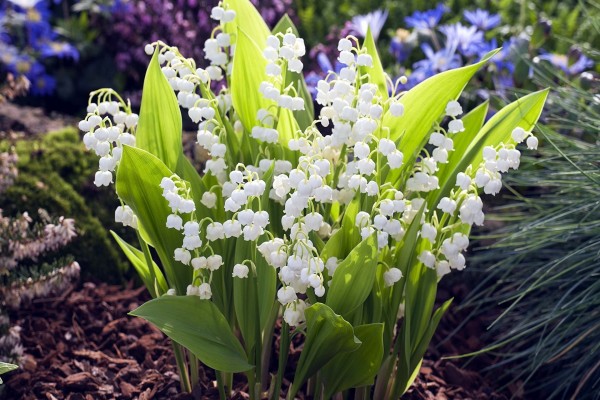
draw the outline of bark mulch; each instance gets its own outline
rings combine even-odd
[[[0,398],[6,399],[47,400],[162,399],[189,400],[217,399],[218,395],[212,380],[212,374],[207,371],[205,378],[192,394],[180,394],[180,385],[174,357],[169,342],[160,331],[141,319],[128,316],[128,312],[149,299],[144,288],[125,288],[100,284],[86,283],[77,288],[72,288],[56,297],[39,300],[11,315],[11,320],[22,327],[21,336],[26,356],[23,368],[5,376],[6,384]],[[419,377],[404,398],[412,400],[435,399],[507,399],[503,395],[495,392],[490,384],[476,371],[461,368],[462,360],[440,360],[440,355],[471,351],[471,348],[453,349],[442,346],[442,348],[431,348],[422,366]],[[244,383],[240,381],[234,386],[238,389],[234,399],[245,399]],[[468,336],[479,337],[476,328],[466,336],[466,342],[471,341],[471,347],[478,344]],[[445,335],[443,325],[434,342]]]

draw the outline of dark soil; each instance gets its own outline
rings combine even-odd
[[[130,317],[127,313],[149,299],[144,288],[125,288],[103,284],[97,286],[87,282],[77,289],[72,288],[59,296],[36,301],[11,316],[11,320],[22,326],[21,337],[26,356],[23,368],[5,376],[6,383],[3,394],[3,399],[92,400],[115,399],[173,399],[178,400],[218,398],[211,373],[207,371],[204,381],[196,388],[193,395],[181,394],[175,361],[169,342],[160,331],[141,319]],[[507,399],[502,395],[494,392],[493,388],[477,371],[460,368],[463,362],[459,360],[440,360],[441,355],[463,353],[480,348],[478,327],[466,327],[460,340],[452,339],[439,348],[432,347],[422,366],[420,375],[405,397],[410,400],[433,399]],[[236,383],[236,399],[246,399],[244,382]],[[441,342],[449,331],[442,325],[432,344]],[[446,319],[455,324],[450,314]]]

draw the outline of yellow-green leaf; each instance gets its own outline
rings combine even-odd
[[[152,323],[175,342],[180,344],[197,356],[201,362],[218,371],[231,372],[242,372],[253,368],[248,362],[242,346],[233,333],[227,321],[215,305],[208,300],[202,300],[196,296],[175,296],[163,295],[144,304],[129,314],[140,317]]]

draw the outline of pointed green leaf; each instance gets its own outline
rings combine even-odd
[[[378,261],[378,249],[376,235],[371,235],[356,246],[344,260],[337,267],[327,294],[326,304],[330,307],[337,313],[347,318],[349,314],[363,304],[371,291],[375,280],[375,272]]]
[[[437,204],[440,198],[448,194],[455,184],[456,175],[460,172],[464,172],[469,165],[476,169],[483,159],[482,152],[484,147],[489,145],[495,146],[502,142],[507,143],[511,140],[511,134],[516,127],[520,127],[527,131],[533,129],[541,113],[548,94],[548,88],[528,95],[504,107],[491,118],[481,129],[473,130],[469,129],[456,135],[455,144],[455,149],[449,156],[448,165],[444,171],[443,179],[440,179],[440,188],[437,192],[436,201],[429,204]]]
[[[131,207],[138,219],[139,224],[148,237],[148,241],[156,250],[162,263],[169,286],[174,287],[178,293],[185,293],[187,285],[191,282],[192,269],[174,260],[173,255],[175,249],[181,247],[183,238],[181,232],[166,228],[166,220],[171,211],[166,200],[163,198],[160,184],[163,177],[169,177],[174,175],[161,160],[146,151],[128,146],[124,146],[122,158],[117,172],[116,189],[119,196],[125,203]]]
[[[0,375],[4,374],[13,370],[17,369],[19,367],[16,365],[3,362],[0,362]],[[0,384],[4,383],[3,382],[1,378],[0,380]]]
[[[432,338],[443,316],[449,308],[453,300],[452,298],[443,303],[434,313],[429,323],[426,331],[424,335],[422,336],[421,341],[413,352],[411,358],[411,365],[419,365],[425,353],[428,348]]]
[[[182,152],[182,124],[179,106],[173,90],[163,73],[158,62],[158,51],[155,51],[148,67],[144,81],[139,120],[136,132],[136,146],[153,154],[163,161],[168,168],[175,171],[179,157]]]
[[[371,83],[376,84],[378,88],[378,94],[385,100],[389,99],[388,84],[387,79],[376,46],[370,27],[369,27],[362,46],[366,48],[368,54],[372,56],[373,62],[372,67],[360,67],[362,74],[367,73],[370,75]]]
[[[152,274],[146,262],[143,252],[132,246],[117,235],[114,231],[110,231],[113,237],[123,252],[134,267],[146,287],[153,297],[156,297],[155,289],[155,285],[152,278]],[[165,293],[168,289],[163,273],[153,260],[152,265],[158,285],[162,293]]]
[[[290,399],[294,396],[307,379],[315,373],[336,355],[356,350],[361,344],[359,340],[355,337],[352,326],[340,316],[334,313],[332,309],[321,303],[317,303],[305,309],[306,323],[306,336],[305,343],[296,370],[293,383],[290,389]]]
[[[434,123],[442,117],[448,102],[457,99],[466,85],[472,77],[498,50],[490,53],[479,62],[468,66],[443,72],[432,77],[422,82],[404,94],[400,99],[405,109],[404,115],[400,117],[393,117],[389,111],[384,115],[383,125],[390,128],[390,139],[396,141],[400,140],[399,148],[404,154],[404,163],[402,169],[391,171],[386,180],[394,184],[404,169],[413,167],[415,159],[428,140],[428,134]]]
[[[156,326],[171,339],[185,347],[198,357],[201,362],[218,371],[231,372],[243,372],[252,368],[248,361],[241,345],[233,333],[226,319],[212,302],[200,299],[196,296],[173,296],[165,295],[145,303],[129,314],[140,317],[150,322]]]
[[[225,7],[236,11],[236,18],[231,22],[225,24],[225,31],[230,34],[237,35],[238,29],[242,30],[258,45],[261,50],[260,53],[256,54],[251,58],[246,59],[255,61],[258,55],[262,55],[262,51],[266,46],[266,39],[270,34],[270,30],[254,5],[248,0],[225,0],[223,3]]]
[[[332,398],[333,394],[351,388],[372,385],[374,381],[374,378],[380,368],[383,356],[383,324],[375,324],[361,325],[354,328],[354,334],[362,343],[358,349],[352,352],[340,354],[336,356],[321,370],[325,388],[325,399]]]

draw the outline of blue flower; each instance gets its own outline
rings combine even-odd
[[[376,42],[382,29],[385,23],[388,16],[388,11],[377,10],[367,14],[355,16],[351,21],[352,28],[361,36],[366,38],[367,31],[369,27]]]
[[[453,46],[462,54],[467,57],[469,57],[478,54],[480,47],[485,44],[483,32],[476,30],[478,29],[474,26],[467,27],[459,23],[442,26],[438,29],[446,35],[446,46]]]
[[[44,96],[52,94],[55,90],[56,86],[56,80],[51,76],[45,73],[43,73],[30,78],[29,77],[31,84],[30,89],[32,94],[38,96]]]
[[[511,73],[514,71],[514,65],[510,58],[510,53],[514,38],[511,38],[508,42],[503,43],[501,50],[489,61],[496,66],[498,70],[504,69]],[[485,42],[478,48],[478,54],[479,60],[485,56],[490,52],[499,48],[496,38],[492,38],[489,42]]]
[[[408,26],[414,28],[427,30],[432,29],[438,25],[442,17],[447,10],[446,6],[440,3],[434,9],[423,11],[415,11],[411,16],[405,17],[405,21]]]
[[[390,45],[390,52],[396,59],[400,63],[404,62],[409,57],[412,52],[413,48],[412,44],[407,41],[409,36],[405,34],[409,31],[399,29],[396,35],[392,39]]]
[[[497,26],[501,23],[501,18],[499,14],[491,14],[487,11],[482,9],[477,9],[473,11],[464,11],[464,17],[471,25],[475,26],[481,30],[486,31],[493,28]]]
[[[10,36],[5,27],[5,20],[6,16],[4,12],[0,9],[0,42],[7,43],[11,43],[11,39]]]
[[[462,66],[461,58],[456,52],[456,48],[452,46],[444,48],[436,52],[431,47],[429,44],[423,44],[421,48],[425,54],[426,58],[413,64],[413,74],[417,74],[420,80],[423,80],[436,74],[437,73]]]
[[[47,57],[70,58],[75,61],[79,61],[79,53],[77,49],[72,45],[68,43],[64,42],[45,42],[39,47],[40,55],[45,58]]]

